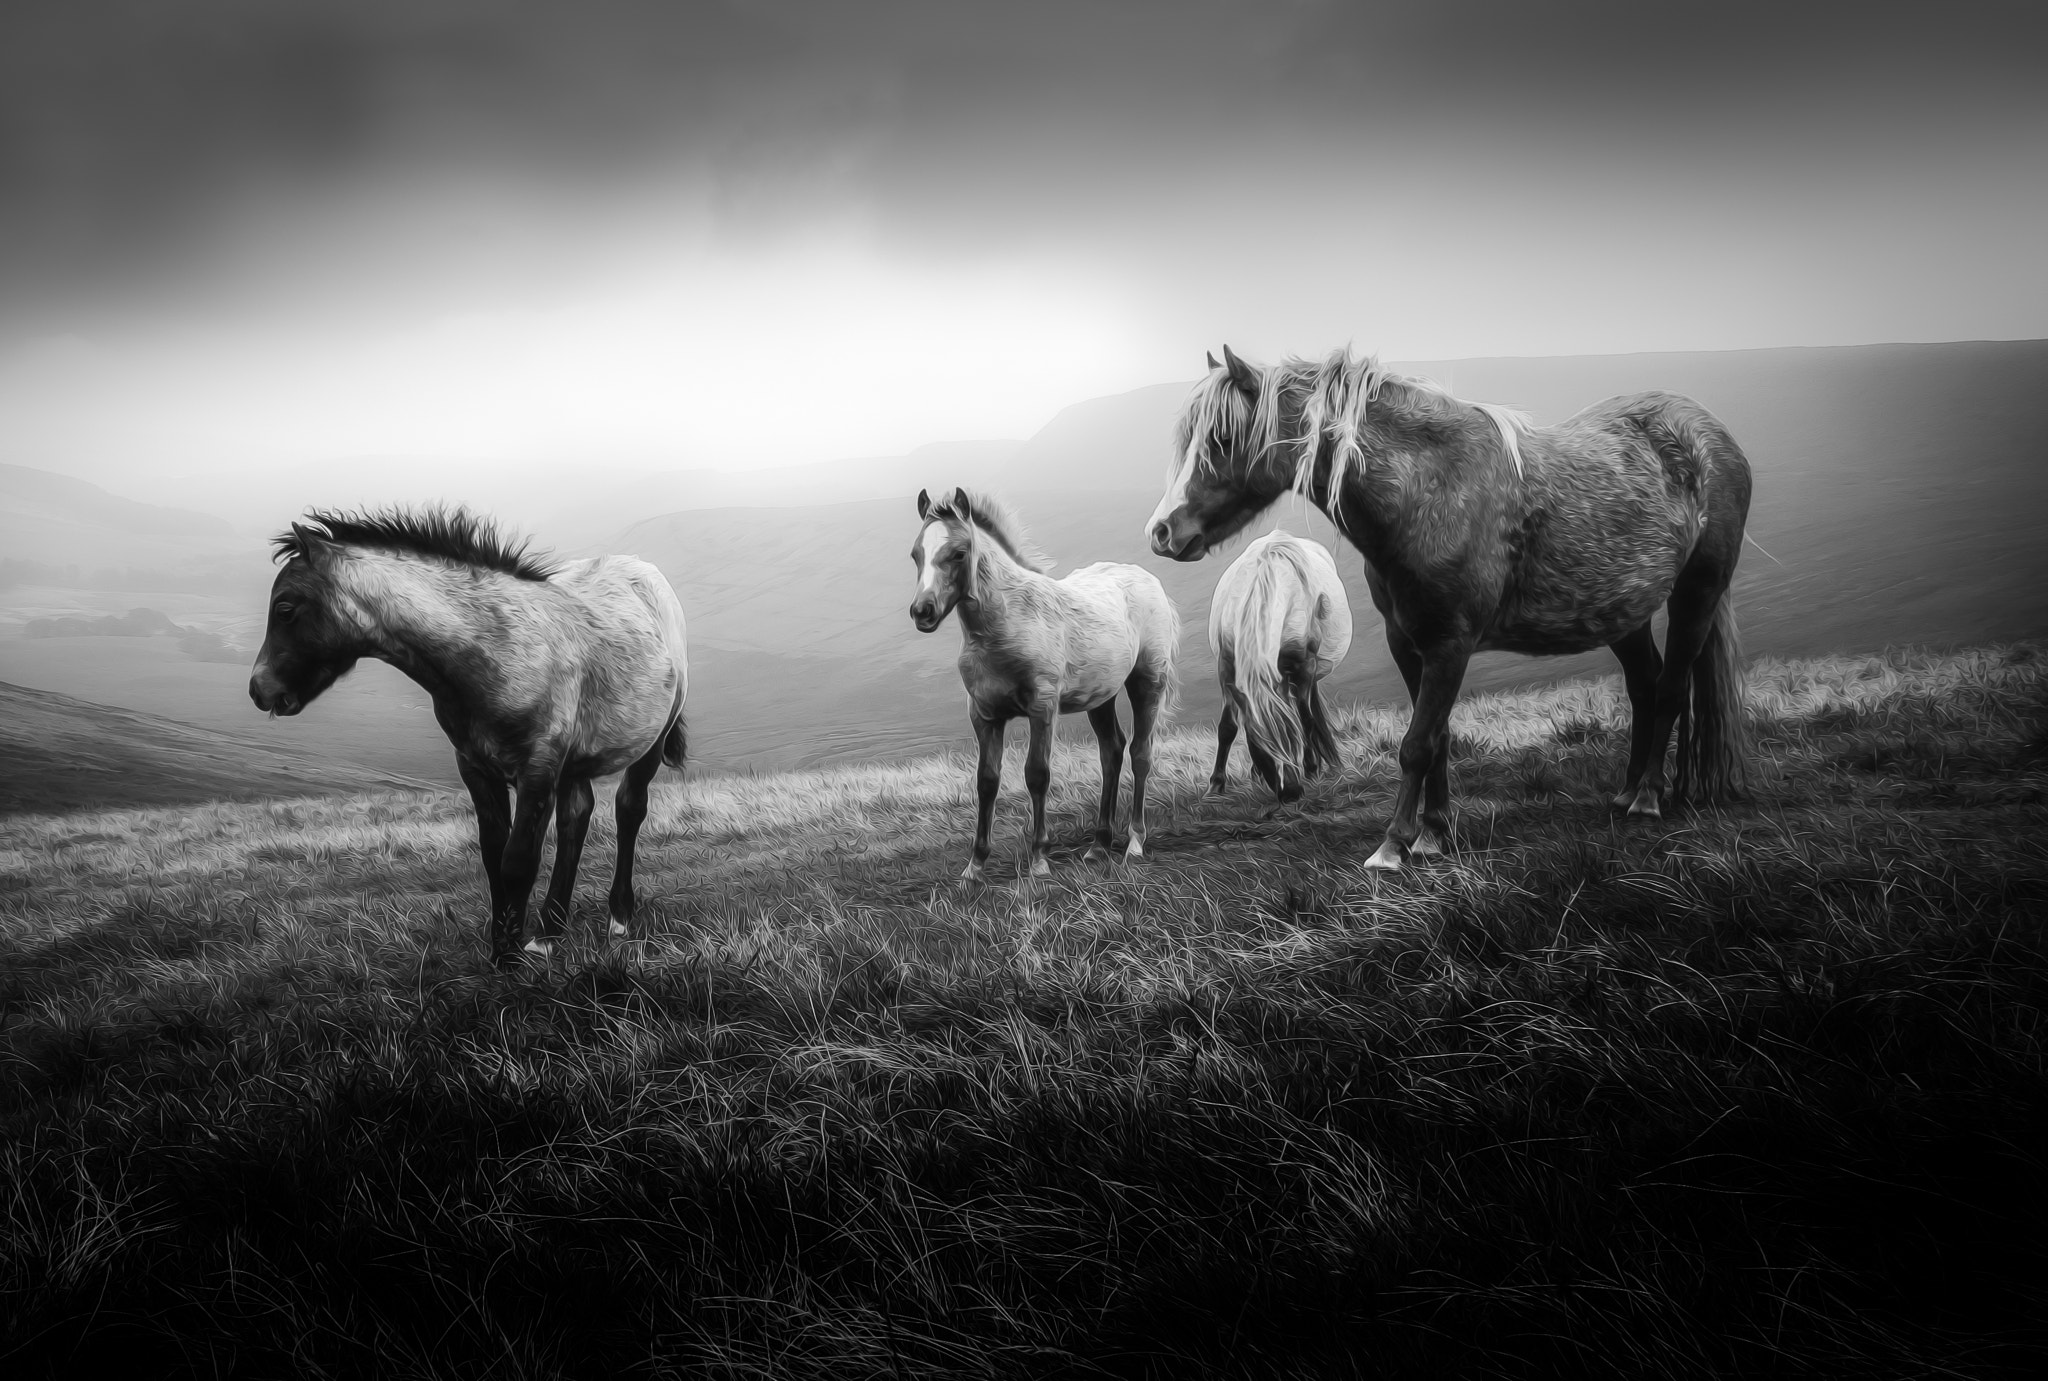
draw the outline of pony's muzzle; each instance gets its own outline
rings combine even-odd
[[[259,672],[251,676],[249,684],[249,695],[256,708],[267,713],[282,716],[296,715],[304,706],[299,697],[280,686],[268,683],[263,673]]]
[[[1150,544],[1154,554],[1181,561],[1192,561],[1206,554],[1207,543],[1198,529],[1183,535],[1177,533],[1172,518],[1163,518],[1153,524],[1149,533]]]
[[[908,609],[914,624],[920,632],[930,633],[936,629],[940,621],[936,600],[926,597],[920,597],[912,602]]]

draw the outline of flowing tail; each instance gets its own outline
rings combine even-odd
[[[1741,649],[1731,591],[1722,591],[1706,639],[1691,670],[1688,702],[1682,707],[1678,728],[1674,796],[1710,803],[1739,798],[1745,791],[1751,746],[1745,707]]]
[[[1290,576],[1298,589],[1307,587],[1298,553],[1282,543],[1268,548],[1254,572],[1245,601],[1236,612],[1231,628],[1235,685],[1227,688],[1245,733],[1265,751],[1284,778],[1289,769],[1302,776],[1305,747],[1302,720],[1279,665],[1291,602],[1281,580]]]
[[[684,768],[687,750],[687,735],[683,716],[679,713],[662,740],[662,761],[670,767],[680,771]]]

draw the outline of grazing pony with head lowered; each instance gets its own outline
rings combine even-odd
[[[1666,748],[1678,728],[1676,794],[1715,800],[1740,788],[1745,750],[1739,651],[1730,593],[1752,491],[1749,464],[1726,428],[1695,401],[1662,391],[1608,399],[1546,429],[1495,405],[1469,403],[1341,349],[1319,362],[1292,358],[1262,370],[1226,350],[1194,388],[1178,421],[1167,489],[1147,528],[1155,552],[1194,561],[1291,488],[1327,511],[1365,558],[1368,585],[1415,706],[1399,755],[1403,779],[1385,839],[1368,866],[1397,869],[1407,854],[1437,852],[1448,830],[1448,717],[1472,652],[1485,649],[1561,655],[1608,645],[1621,661],[1634,717],[1626,785],[1615,803],[1636,817],[1661,815]],[[1652,640],[1651,616],[1663,605],[1670,616],[1663,655]]]
[[[249,694],[259,710],[294,716],[364,656],[388,661],[427,690],[474,802],[492,905],[490,936],[493,959],[502,966],[518,962],[528,901],[551,814],[557,823],[557,854],[536,937],[524,939],[524,951],[547,956],[566,918],[592,804],[591,777],[622,771],[616,802],[619,853],[608,905],[612,935],[632,935],[635,901],[630,873],[649,782],[662,762],[680,769],[686,752],[682,714],[687,688],[684,614],[668,581],[655,567],[634,557],[608,556],[551,566],[500,536],[491,524],[459,509],[354,514],[314,512],[274,540],[281,566],[271,593],[266,635],[253,668]]]
[[[1155,575],[1133,565],[1097,562],[1054,581],[1005,505],[958,488],[950,499],[936,504],[921,490],[917,503],[921,527],[910,554],[919,574],[910,614],[920,632],[933,632],[957,606],[964,640],[958,667],[970,699],[970,719],[979,743],[977,831],[964,880],[980,881],[990,850],[990,828],[1001,775],[1004,732],[1009,719],[1024,715],[1031,725],[1025,775],[1032,806],[1029,876],[1050,873],[1045,806],[1053,728],[1058,714],[1086,712],[1098,739],[1103,774],[1095,839],[1083,858],[1090,862],[1109,858],[1125,737],[1116,719],[1115,698],[1121,688],[1132,702],[1132,785],[1127,860],[1144,855],[1144,808],[1154,726],[1175,696],[1179,617]]]
[[[1224,792],[1228,758],[1241,722],[1254,768],[1285,804],[1302,796],[1302,779],[1341,761],[1318,685],[1345,657],[1352,635],[1351,614],[1333,556],[1321,544],[1277,530],[1252,542],[1218,582],[1211,606],[1207,633],[1224,699],[1210,794]]]

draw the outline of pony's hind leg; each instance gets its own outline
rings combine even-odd
[[[990,852],[990,837],[993,814],[1001,781],[1005,721],[986,717],[975,709],[970,711],[970,720],[977,737],[979,753],[976,777],[977,797],[977,823],[972,855],[961,877],[963,882],[981,882]]]
[[[1655,644],[1650,624],[1646,623],[1610,646],[1622,665],[1631,711],[1630,753],[1624,786],[1611,802],[1616,809],[1628,809],[1635,800],[1647,766],[1654,727],[1658,683],[1664,662]]]
[[[665,735],[663,740],[623,772],[615,800],[615,812],[617,823],[617,862],[608,900],[608,932],[614,937],[637,938],[635,922],[637,901],[632,878],[637,846],[637,837],[647,813],[647,798],[650,782],[664,759]]]
[[[593,803],[593,796],[588,777],[565,777],[558,782],[555,794],[557,845],[554,867],[540,914],[537,938],[528,941],[527,950],[542,953],[551,952],[553,941],[559,937],[570,910],[573,890]]]
[[[1132,771],[1132,787],[1129,824],[1129,840],[1125,853],[1126,862],[1144,857],[1146,829],[1145,807],[1151,764],[1155,725],[1167,688],[1165,682],[1133,676],[1126,683],[1126,692],[1131,702],[1133,725],[1130,744]]]
[[[1652,722],[1645,748],[1645,767],[1627,814],[1633,818],[1660,819],[1665,789],[1664,761],[1674,726],[1687,705],[1693,666],[1709,636],[1726,581],[1687,580],[1683,572],[1668,602],[1669,619],[1662,667],[1656,685]]]
[[[1214,796],[1224,795],[1226,791],[1228,759],[1238,733],[1238,725],[1233,706],[1226,695],[1217,726],[1217,749],[1214,766],[1209,783],[1208,794]]]
[[[1093,863],[1106,861],[1110,856],[1118,791],[1126,740],[1117,717],[1114,697],[1087,713],[1098,740],[1102,779],[1099,811],[1094,841],[1084,855],[1084,862]]]
[[[1329,723],[1327,707],[1320,694],[1318,681],[1305,681],[1300,696],[1300,709],[1304,732],[1304,775],[1314,776],[1326,769],[1340,767],[1342,759]]]
[[[1259,737],[1258,732],[1248,724],[1245,734],[1247,753],[1255,773],[1275,794],[1283,803],[1300,795],[1299,782],[1293,783],[1294,789],[1290,796],[1288,789],[1289,783],[1283,776],[1279,766]]]

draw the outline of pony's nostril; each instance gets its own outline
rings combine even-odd
[[[1170,530],[1168,524],[1163,520],[1153,526],[1151,534],[1151,542],[1156,551],[1164,551],[1168,548],[1170,541]]]

